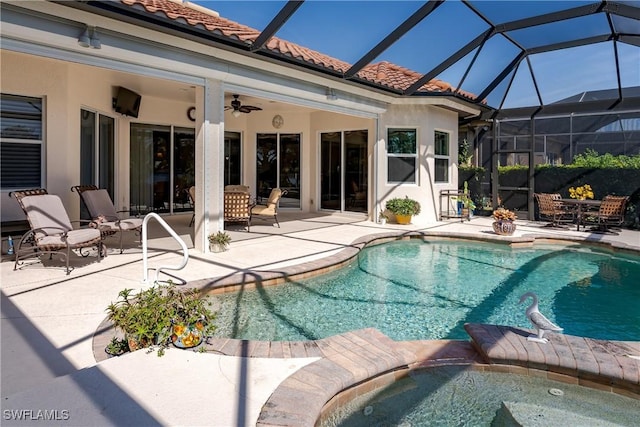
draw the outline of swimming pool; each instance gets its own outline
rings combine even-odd
[[[364,248],[353,263],[334,272],[301,281],[211,296],[214,310],[218,311],[216,336],[253,340],[292,341],[319,339],[357,329],[374,327],[395,340],[438,339],[468,339],[462,325],[469,322],[531,327],[524,314],[527,305],[518,305],[519,296],[528,291],[536,292],[540,300],[540,309],[548,318],[564,328],[564,333],[600,339],[640,341],[640,287],[637,283],[640,276],[640,257],[613,254],[584,246],[537,245],[531,248],[518,248],[485,242],[411,239]]]
[[[635,426],[640,415],[640,407],[637,400],[612,393],[549,380],[544,378],[496,372],[481,372],[458,366],[449,366],[419,371],[384,388],[361,394],[323,417],[320,427],[417,426],[511,426],[518,425],[541,426],[563,425],[584,426]]]

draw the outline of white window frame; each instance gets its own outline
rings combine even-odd
[[[387,127],[386,136],[387,145],[386,150],[387,160],[386,164],[387,168],[387,184],[418,184],[419,160],[418,152],[419,150],[419,133],[417,127],[393,126]],[[415,153],[389,153],[389,131],[413,131],[415,134]],[[414,181],[396,181],[390,179],[389,162],[389,158],[414,158]]]
[[[451,173],[450,169],[451,163],[451,153],[452,149],[451,144],[452,136],[451,132],[438,129],[434,129],[434,174],[433,176],[435,184],[445,184],[451,182]],[[447,136],[447,154],[445,155],[437,153],[438,144],[437,143],[437,134],[442,134]],[[437,173],[437,160],[446,160],[447,164],[446,171],[446,180],[438,180]]]
[[[46,176],[46,167],[45,144],[44,140],[45,136],[45,97],[38,97],[17,95],[6,93],[2,93],[2,95],[18,98],[23,98],[24,100],[35,99],[39,99],[42,110],[40,116],[40,133],[41,139],[8,138],[0,136],[0,144],[9,143],[13,144],[36,145],[40,147],[39,185],[36,187],[46,188],[45,180]],[[8,191],[25,188],[23,184],[16,186],[3,186],[1,191]],[[29,187],[34,187],[33,185],[29,185]]]

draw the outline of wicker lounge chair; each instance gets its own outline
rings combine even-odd
[[[280,198],[286,194],[288,190],[282,190],[278,188],[274,188],[271,192],[269,197],[265,205],[255,205],[251,210],[251,215],[260,217],[261,216],[273,217],[276,225],[280,228],[279,222],[277,216],[277,211],[278,205]]]
[[[120,253],[123,253],[123,233],[132,231],[140,235],[143,219],[141,218],[120,218],[119,214],[129,211],[117,211],[106,189],[99,189],[94,186],[75,186],[70,190],[78,192],[90,215],[93,220],[97,225],[104,238],[119,232],[119,243]]]
[[[28,258],[39,257],[44,254],[59,254],[65,259],[66,275],[70,273],[69,261],[72,250],[96,246],[99,262],[106,251],[99,230],[94,228],[74,229],[60,198],[56,195],[40,194],[25,195],[21,192],[19,202],[27,217],[31,230],[23,235],[15,252],[15,258],[14,271],[18,268],[19,264]],[[13,192],[17,200],[18,198],[17,192]]]

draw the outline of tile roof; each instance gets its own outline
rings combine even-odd
[[[183,3],[179,0],[120,0],[124,5],[143,10],[149,13],[163,15],[172,20],[210,31],[217,35],[244,42],[249,46],[259,37],[260,31],[219,16],[217,13],[191,3]],[[351,64],[319,52],[273,36],[264,47],[273,53],[328,69],[341,74],[345,73],[351,68]],[[422,74],[386,61],[373,64],[369,64],[357,73],[358,78],[396,90],[405,90],[422,77]],[[456,89],[448,83],[437,79],[433,79],[421,87],[421,91],[441,93],[454,93]],[[475,95],[459,90],[459,94],[470,99],[475,99]]]

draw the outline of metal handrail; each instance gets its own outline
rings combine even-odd
[[[180,270],[186,266],[188,259],[188,250],[186,244],[172,228],[157,213],[151,212],[144,217],[142,225],[142,234],[143,268],[143,283],[148,283],[148,263],[147,248],[148,244],[147,233],[147,223],[151,218],[155,218],[163,227],[181,246],[183,253],[183,262],[178,266],[161,266],[156,269],[154,283],[157,282],[158,274],[163,270]]]

